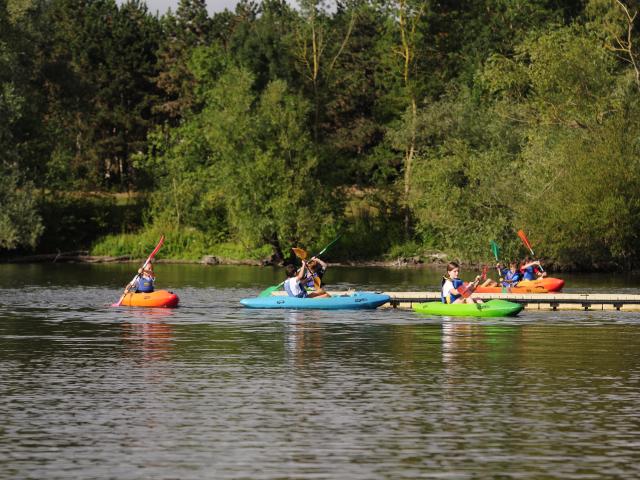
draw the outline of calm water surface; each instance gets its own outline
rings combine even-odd
[[[308,479],[511,478],[517,479],[552,478],[584,479],[640,478],[640,314],[627,312],[523,312],[518,318],[484,321],[420,317],[408,311],[338,312],[259,311],[243,309],[238,301],[282,280],[280,271],[253,267],[157,265],[158,287],[176,290],[183,306],[175,310],[110,308],[136,267],[129,265],[0,265],[0,478]],[[363,269],[332,268],[326,275],[333,288],[408,291],[436,290],[440,273],[426,270]],[[566,276],[568,292],[640,292],[639,277]]]

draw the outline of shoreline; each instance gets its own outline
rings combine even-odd
[[[130,256],[99,256],[89,255],[87,251],[74,251],[72,252],[62,252],[50,254],[39,254],[0,258],[0,263],[5,264],[40,263],[85,263],[89,264],[110,263],[139,263],[144,262],[145,258],[134,258]],[[440,256],[428,262],[416,257],[408,258],[400,258],[393,260],[370,260],[335,262],[328,262],[329,266],[346,267],[374,267],[397,268],[440,268],[447,263]],[[212,265],[241,265],[265,267],[281,267],[285,264],[272,263],[267,260],[258,260],[246,259],[240,260],[206,255],[199,260],[177,259],[162,259],[154,260],[154,263],[163,264],[189,264]]]
[[[73,251],[47,254],[38,254],[0,257],[0,264],[55,263],[81,263],[90,264],[113,263],[136,263],[141,264],[146,258],[135,258],[129,255],[119,256],[101,256],[89,255],[88,251]],[[333,267],[363,267],[409,269],[444,269],[449,259],[444,253],[433,253],[426,258],[422,257],[400,257],[393,260],[349,260],[333,262],[326,262]],[[209,255],[205,255],[200,260],[178,259],[156,259],[153,263],[164,264],[225,265],[241,265],[263,267],[283,267],[285,263],[275,263],[267,259],[258,260],[250,259],[233,259]],[[621,270],[616,268],[598,268],[582,270],[572,269],[554,268],[551,261],[544,266],[556,274],[569,273],[625,273],[633,275],[640,275],[640,269]],[[467,262],[454,259],[465,269],[477,269],[487,266],[492,269],[492,263]]]

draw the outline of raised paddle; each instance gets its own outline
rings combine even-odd
[[[308,255],[306,251],[304,249],[297,247],[293,247],[292,250],[298,258],[302,261],[306,261]],[[321,279],[316,275],[311,278],[313,278],[314,288],[318,291],[321,287]],[[307,266],[309,273],[314,273],[312,272],[311,272],[307,264]]]
[[[261,292],[257,297],[270,297],[273,292],[277,290],[284,285],[285,281],[283,281],[277,285],[269,287]],[[319,253],[314,256],[317,257],[325,253],[327,249],[334,245],[340,238],[343,234],[339,234],[335,239],[322,249]]]
[[[525,246],[527,248],[528,248],[533,258],[534,256],[535,258],[535,254],[529,241],[523,230],[518,230],[517,234]],[[539,265],[540,270],[544,273],[544,270],[541,265]]]
[[[127,284],[122,295],[118,301],[111,306],[116,307],[121,305],[126,295],[129,291],[132,285],[134,285],[138,279],[141,273],[137,273],[132,280],[132,281]],[[144,270],[149,263],[155,256],[162,246],[165,238],[163,234],[155,248],[143,264],[140,270]]]
[[[493,240],[491,240],[490,243],[491,249],[494,255],[496,262],[499,263],[499,247],[497,243]],[[499,281],[501,285],[501,293],[506,293],[506,288],[502,282],[502,273],[499,268],[496,264],[496,268],[499,275]]]

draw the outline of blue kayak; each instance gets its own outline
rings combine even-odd
[[[371,292],[356,292],[349,295],[321,298],[302,298],[286,296],[281,296],[259,297],[242,299],[240,303],[246,307],[250,308],[271,309],[316,309],[327,310],[350,309],[374,309],[386,303],[390,300],[390,296],[383,294]]]

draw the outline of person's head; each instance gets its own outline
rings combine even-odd
[[[285,267],[285,271],[286,275],[288,278],[295,277],[297,274],[297,269],[295,265],[291,264],[287,264]]]
[[[312,260],[307,263],[307,268],[308,266],[309,270],[315,273],[316,273],[321,269],[321,265],[316,260]]]
[[[509,268],[511,272],[515,272],[517,268],[517,266],[516,262],[510,262],[509,264]]]
[[[450,262],[447,266],[447,276],[452,279],[458,278],[460,268],[458,263],[454,262]]]

